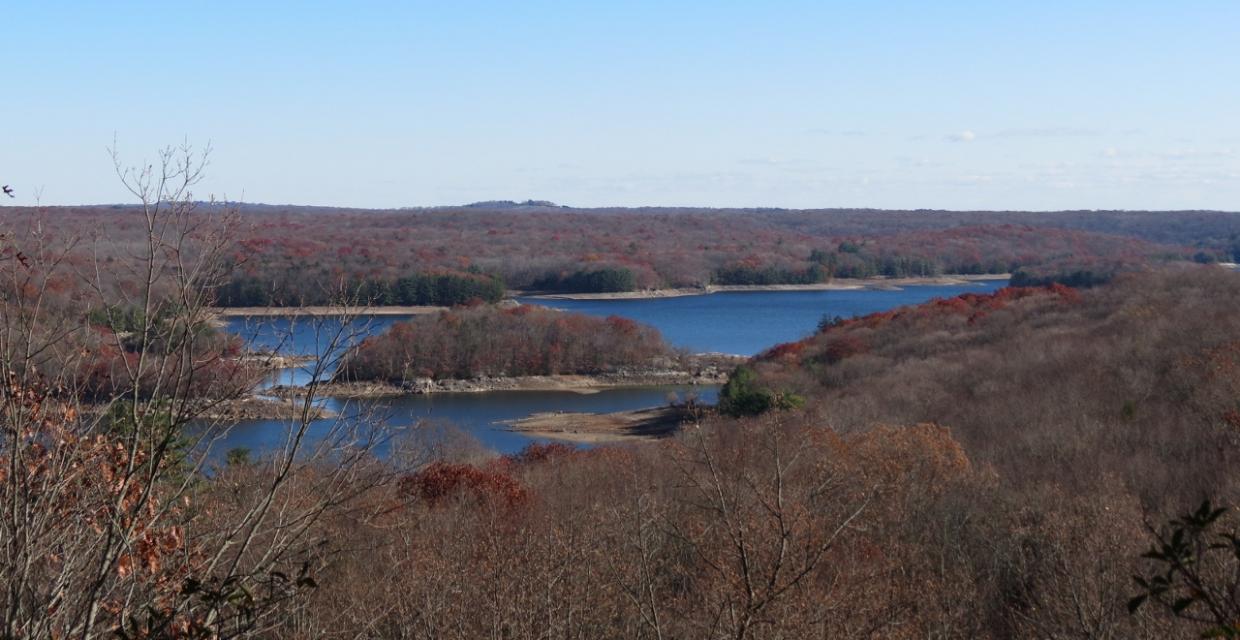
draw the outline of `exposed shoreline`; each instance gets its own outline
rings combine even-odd
[[[419,381],[407,386],[383,382],[321,382],[315,389],[316,396],[344,398],[374,398],[410,395],[425,395],[441,393],[484,393],[500,391],[530,391],[534,392],[565,391],[581,394],[591,394],[610,389],[677,385],[700,386],[726,383],[727,375],[697,376],[679,372],[665,374],[623,377],[571,375],[488,378],[457,380]],[[306,387],[277,386],[267,390],[267,394],[284,398],[305,396]]]
[[[550,293],[519,295],[533,299],[560,300],[605,300],[650,299],[708,295],[716,293],[735,292],[823,291],[858,290],[866,289],[891,290],[909,286],[957,285],[1010,279],[1011,274],[983,274],[979,275],[957,274],[949,274],[935,277],[835,279],[830,282],[811,284],[755,285],[709,285],[702,287],[679,288],[607,293]]]
[[[709,285],[702,287],[689,287],[606,293],[544,293],[510,290],[499,304],[511,304],[516,297],[536,299],[597,300],[645,299],[708,295],[716,293],[733,292],[824,291],[873,289],[895,289],[910,286],[956,285],[1010,279],[1011,274],[945,274],[941,276],[896,278],[879,277],[862,279],[838,278],[829,282],[810,284],[742,285]],[[379,316],[426,315],[451,309],[443,306],[356,306],[320,305],[297,307],[212,307],[209,311],[217,317],[339,316],[344,315]]]
[[[609,389],[677,385],[699,386],[724,384],[731,369],[727,364],[717,364],[696,370],[654,370],[619,372],[588,375],[515,376],[509,377],[484,377],[469,379],[417,379],[402,385],[388,382],[321,382],[315,389],[316,395],[323,397],[366,398],[443,393],[482,393],[498,391],[566,391],[583,394],[590,394]],[[279,397],[303,397],[307,391],[304,387],[278,386],[264,392]],[[719,357],[721,362],[738,363],[748,358],[738,356]]]
[[[254,364],[269,370],[275,370],[312,365],[317,362],[318,358],[312,355],[289,355],[260,351],[254,351],[241,354],[236,360],[245,363]]]
[[[651,440],[666,437],[674,433],[688,416],[688,412],[684,407],[665,406],[602,414],[551,412],[536,413],[521,419],[504,422],[510,431],[530,437],[556,440],[579,444],[603,444]]]

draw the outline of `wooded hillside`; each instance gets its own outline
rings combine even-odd
[[[229,279],[216,291],[217,304],[234,306],[324,304],[345,299],[383,304],[460,304],[472,300],[495,301],[506,288],[554,291],[614,291],[713,284],[777,284],[822,282],[836,277],[927,276],[945,273],[1003,273],[1029,269],[1041,275],[1087,270],[1103,275],[1134,265],[1176,260],[1233,260],[1240,249],[1240,214],[1213,212],[980,212],[829,210],[579,209],[539,205],[387,210],[361,210],[245,205],[234,223]],[[0,226],[12,230],[42,222],[66,236],[86,238],[80,249],[108,258],[128,255],[140,249],[141,217],[132,207],[0,208]],[[198,215],[207,216],[220,208],[201,204]]]

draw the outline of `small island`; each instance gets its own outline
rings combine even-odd
[[[474,305],[420,316],[395,324],[382,334],[366,339],[344,357],[334,378],[316,390],[320,394],[356,397],[411,393],[476,392],[503,390],[566,390],[589,392],[611,387],[677,384],[719,384],[743,357],[720,354],[692,354],[670,347],[655,328],[621,317],[604,318],[526,305],[505,308],[492,305]],[[300,392],[295,388],[276,389],[275,394],[294,395]]]

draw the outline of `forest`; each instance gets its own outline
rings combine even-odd
[[[1232,471],[1240,453],[1240,322],[1231,303],[1240,296],[1240,273],[1187,261],[1124,273],[1086,289],[1053,284],[966,295],[853,319],[830,320],[806,340],[774,347],[735,371],[716,409],[702,407],[671,437],[623,447],[535,446],[499,457],[444,424],[392,435],[358,428],[384,421],[361,404],[350,421],[317,419],[312,386],[280,447],[261,453],[205,454],[229,423],[212,417],[211,405],[249,392],[245,376],[217,375],[219,366],[240,366],[234,345],[206,328],[215,289],[228,283],[235,262],[227,217],[206,234],[194,203],[160,196],[145,215],[150,251],[98,256],[119,273],[152,274],[137,286],[80,279],[74,244],[14,233],[4,244],[5,329],[0,488],[0,584],[6,636],[161,638],[301,637],[950,638],[1068,637],[1179,638],[1226,635],[1240,617],[1240,552],[1232,553],[1240,488]],[[666,349],[655,333],[625,320],[590,319],[552,311],[474,304],[402,324],[345,357],[379,377],[582,370],[656,357]],[[84,384],[78,371],[108,353],[110,384]],[[304,444],[314,428],[321,444]]]
[[[1240,0],[1189,2],[401,2],[134,2],[0,0],[0,483],[0,640],[1240,640]]]
[[[203,204],[189,196],[200,166],[189,152],[169,150],[160,173],[119,170],[141,207],[5,210],[0,249],[0,555],[0,637],[165,638],[928,638],[1232,638],[1240,629],[1240,486],[1233,471],[1240,460],[1240,273],[1209,263],[1234,258],[1231,214],[630,211],[574,211],[540,204],[399,212],[323,211]],[[336,419],[321,416],[317,391],[336,363],[325,357],[308,364],[306,394],[286,401],[282,432],[264,452],[217,448],[236,423],[220,409],[249,397],[272,364],[213,327],[220,299],[275,304],[371,299],[451,305],[350,347],[348,307],[325,353],[344,353],[340,376],[371,380],[598,371],[674,357],[655,331],[632,322],[486,303],[523,282],[560,290],[733,281],[756,282],[951,271],[1027,271],[1021,285],[848,319],[827,319],[805,340],[773,347],[733,371],[716,407],[692,405],[675,434],[622,446],[531,445],[518,453],[498,456],[452,426],[432,421],[393,431],[378,404],[348,401]],[[1077,279],[1078,288],[1057,281],[1060,268]]]
[[[984,461],[1017,477],[1053,480],[1080,490],[1103,474],[1125,481],[1147,507],[1166,507],[1164,501],[1202,497],[1213,488],[1229,486],[1222,472],[1230,467],[1240,395],[1236,382],[1238,321],[1228,304],[1240,290],[1240,274],[1208,265],[1130,274],[1104,286],[1080,290],[1056,284],[1048,287],[1009,287],[992,294],[971,294],[868,316],[825,322],[820,332],[804,340],[777,346],[754,358],[745,391],[768,395],[793,394],[806,399],[805,412],[844,431],[859,429],[876,422],[899,423],[914,419],[949,424],[968,451],[986,451]],[[1002,434],[1027,434],[1005,439]]]
[[[419,273],[390,279],[346,277],[333,281],[309,282],[284,273],[269,279],[251,275],[235,275],[215,291],[215,303],[222,307],[293,307],[337,304],[343,301],[354,301],[377,306],[454,306],[477,302],[498,302],[505,294],[504,285],[497,277],[474,273]]]
[[[1236,513],[1209,505],[1235,504],[1240,492],[1233,470],[1240,452],[1240,324],[1230,302],[1240,295],[1240,275],[1213,267],[1186,267],[1130,275],[1088,290],[1062,286],[1011,288],[824,324],[821,334],[774,348],[744,367],[719,409],[683,427],[677,437],[646,446],[580,451],[561,446],[535,446],[523,453],[494,460],[464,449],[402,477],[392,493],[408,510],[392,510],[352,537],[354,549],[377,535],[394,537],[377,561],[341,561],[330,574],[337,583],[363,585],[375,566],[393,566],[382,576],[403,586],[397,593],[378,586],[331,592],[324,608],[354,610],[387,635],[460,636],[561,634],[612,637],[1049,637],[1156,638],[1225,637],[1237,619]],[[452,589],[458,580],[488,587],[479,591]]]
[[[617,316],[602,318],[526,305],[503,309],[494,306],[476,305],[416,317],[393,325],[381,334],[367,338],[343,359],[336,378],[343,381],[381,381],[402,386],[416,378],[463,378],[600,373],[626,367],[650,367],[670,360],[675,354],[654,328]]]
[[[1234,261],[1240,253],[1240,215],[1222,212],[979,212],[835,210],[579,209],[537,203],[515,206],[484,202],[476,206],[389,210],[366,210],[199,203],[200,216],[218,216],[233,209],[239,214],[229,231],[228,278],[213,292],[220,306],[276,306],[319,305],[343,298],[378,305],[456,305],[474,300],[495,301],[507,291],[608,292],[721,284],[812,284],[837,278],[922,277],[944,274],[1027,273],[1032,282],[1087,271],[1099,279],[1139,266],[1174,261]],[[80,260],[94,254],[106,260],[141,248],[141,211],[129,205],[104,207],[0,207],[0,227],[14,231],[55,220],[55,232],[79,239]]]

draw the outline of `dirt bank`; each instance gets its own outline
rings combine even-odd
[[[281,399],[251,396],[215,404],[205,409],[200,418],[207,420],[231,421],[248,420],[287,420],[302,418],[303,403],[293,398]],[[320,407],[311,407],[309,418],[320,419],[336,417],[334,413]]]
[[[284,355],[265,352],[250,352],[237,357],[238,361],[259,366],[268,369],[281,369],[311,365],[317,361],[316,356],[306,355]]]
[[[688,414],[683,407],[659,407],[606,414],[578,413],[539,413],[507,423],[509,430],[533,437],[552,439],[578,443],[597,444],[656,439],[674,433]]]
[[[593,375],[574,375],[495,377],[436,380],[425,378],[412,380],[404,384],[396,384],[385,382],[333,382],[320,384],[316,393],[321,396],[359,398],[414,394],[455,393],[480,393],[496,391],[567,391],[588,394],[611,388],[674,385],[708,385],[725,383],[730,369],[695,374],[687,371],[672,371],[622,372]],[[307,393],[304,387],[280,386],[267,392],[280,397],[299,397]]]
[[[748,360],[745,356],[714,353],[688,355],[678,360],[668,361],[656,366],[618,369],[614,371],[585,375],[507,376],[482,376],[465,379],[445,379],[417,378],[401,382],[377,381],[334,381],[317,385],[316,394],[320,396],[357,398],[415,394],[454,393],[478,393],[496,391],[569,391],[588,394],[611,388],[674,385],[703,385],[722,384],[737,365]],[[307,389],[296,386],[279,386],[265,391],[271,395],[284,398],[305,396]]]

